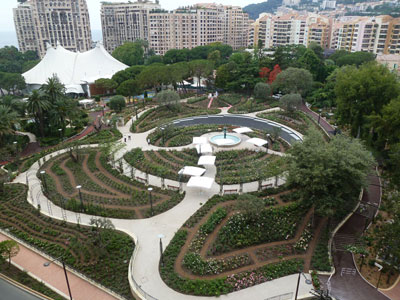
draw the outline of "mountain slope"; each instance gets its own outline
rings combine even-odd
[[[268,13],[272,13],[276,11],[277,7],[281,6],[282,4],[282,0],[268,0],[268,1],[256,4],[251,4],[243,8],[243,10],[249,14],[250,19],[256,20],[259,16],[259,14],[267,12]]]

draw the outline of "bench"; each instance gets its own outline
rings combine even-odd
[[[264,184],[266,185],[261,185],[261,187],[262,189],[267,188],[273,187],[273,184]]]
[[[179,187],[168,185],[167,184],[168,189],[177,190],[179,190]]]
[[[229,190],[224,190],[224,194],[228,194],[237,193],[237,189],[227,189]]]
[[[136,175],[136,180],[141,181],[145,183],[147,183],[147,180],[144,178],[137,176]]]

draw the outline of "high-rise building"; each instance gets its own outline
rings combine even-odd
[[[361,51],[369,52],[377,54],[400,54],[400,18],[395,18],[384,15],[381,16],[371,17],[351,17],[335,23],[332,32],[331,44],[333,49],[344,50],[352,52]]]
[[[148,40],[149,46],[158,54],[163,54],[170,49],[176,49],[191,48],[216,42],[227,43],[235,49],[247,46],[249,25],[248,16],[240,7],[219,5],[212,3],[204,3],[180,8],[170,12],[161,9],[157,1],[141,0],[133,3],[103,3],[101,13],[104,44],[106,49],[111,52],[126,41],[134,41],[138,39]]]
[[[23,52],[29,50],[37,51],[42,58],[45,55],[48,43],[55,46],[59,43],[68,50],[84,52],[91,49],[92,42],[89,15],[86,0],[29,0],[26,2],[18,5],[14,10],[14,21],[20,50]]]
[[[118,3],[113,3],[103,2],[101,8],[101,17],[104,47],[110,53],[117,47],[121,45],[126,41],[134,41],[138,39],[147,40],[149,39],[149,12],[153,10],[160,10],[161,8],[157,1],[153,2],[145,0],[139,0],[138,2]]]
[[[269,14],[261,14],[259,18],[250,26],[249,45],[257,45],[260,40],[263,43],[264,47],[268,48],[293,44],[301,44],[307,46],[312,42],[318,43],[324,48],[329,48],[330,36],[332,24],[332,19],[312,13],[301,14],[294,12],[290,12],[292,13],[275,15]]]

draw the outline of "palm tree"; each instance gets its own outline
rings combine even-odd
[[[71,120],[71,119],[76,117],[78,113],[78,108],[75,102],[65,98],[66,99],[61,99],[57,100],[54,104],[54,106],[51,112],[52,122],[53,125],[58,128],[62,128],[63,134],[65,133],[65,128],[67,124],[67,119]]]
[[[16,122],[17,124],[18,114],[9,107],[8,107],[4,105],[0,105],[0,137],[2,137],[5,135],[10,134],[14,132],[13,127]]]
[[[43,138],[44,136],[44,112],[48,111],[51,107],[51,103],[45,98],[36,90],[34,90],[31,95],[28,99],[27,110],[34,115],[35,119],[35,121],[39,126],[40,133]]]
[[[40,90],[47,99],[51,104],[55,104],[56,101],[64,98],[65,96],[65,86],[61,83],[56,75],[53,75],[53,77],[49,78],[46,83],[41,86]]]

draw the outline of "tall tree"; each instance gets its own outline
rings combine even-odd
[[[337,135],[328,143],[324,142],[319,132],[313,130],[305,138],[303,142],[294,144],[291,150],[288,158],[289,170],[288,183],[295,185],[305,201],[315,206],[316,212],[321,215],[330,211],[343,213],[346,209],[350,209],[354,203],[361,188],[365,187],[367,182],[366,180],[371,168],[373,161],[372,156],[368,150],[363,146],[359,140],[350,138],[343,135]]]
[[[213,63],[209,61],[200,59],[201,60],[194,60],[190,62],[189,63],[189,68],[192,75],[197,78],[198,82],[197,83],[198,88],[200,88],[201,82],[201,78],[207,77],[212,74],[213,68]]]
[[[144,62],[144,50],[141,42],[135,41],[137,42],[126,42],[122,45],[118,47],[113,51],[112,56],[121,62],[129,66],[138,65],[142,65]]]
[[[280,91],[286,94],[294,93],[298,93],[304,96],[311,90],[313,82],[312,74],[308,70],[297,68],[293,68],[291,67],[279,73],[279,74],[273,84],[274,91]]]
[[[27,108],[28,112],[29,112],[34,115],[35,121],[39,128],[41,136],[44,137],[44,113],[49,110],[50,110],[51,106],[51,104],[39,91],[35,90],[34,90],[31,95],[28,99]]]
[[[271,88],[268,83],[260,82],[256,84],[254,90],[254,95],[256,99],[267,100],[271,95]]]
[[[375,114],[381,114],[382,107],[387,104],[393,99],[399,97],[400,89],[396,76],[389,71],[386,67],[373,62],[363,65],[359,68],[352,66],[343,67],[337,74],[336,79],[335,92],[337,99],[337,106],[336,115],[339,122],[344,125],[350,125],[352,136],[368,136],[370,129],[367,123],[368,116]]]
[[[56,75],[52,75],[54,76],[50,78],[46,81],[46,83],[41,86],[40,89],[42,91],[43,95],[51,104],[55,104],[56,102],[57,101],[65,98],[65,87],[60,81]]]
[[[18,120],[18,114],[9,107],[2,105],[0,105],[0,137],[3,141],[3,137],[14,132],[13,127],[16,123]]]

